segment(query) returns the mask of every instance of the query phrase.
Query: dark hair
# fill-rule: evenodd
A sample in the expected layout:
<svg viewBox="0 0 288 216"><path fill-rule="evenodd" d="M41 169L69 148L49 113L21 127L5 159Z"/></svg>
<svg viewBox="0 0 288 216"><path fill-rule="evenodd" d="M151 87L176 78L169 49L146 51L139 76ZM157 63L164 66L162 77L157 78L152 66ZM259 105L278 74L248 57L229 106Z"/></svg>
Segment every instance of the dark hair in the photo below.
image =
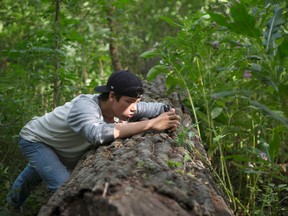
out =
<svg viewBox="0 0 288 216"><path fill-rule="evenodd" d="M105 93L100 93L102 94L98 95L98 99L102 101L106 101L110 98L109 97L110 92L103 92Z"/></svg>

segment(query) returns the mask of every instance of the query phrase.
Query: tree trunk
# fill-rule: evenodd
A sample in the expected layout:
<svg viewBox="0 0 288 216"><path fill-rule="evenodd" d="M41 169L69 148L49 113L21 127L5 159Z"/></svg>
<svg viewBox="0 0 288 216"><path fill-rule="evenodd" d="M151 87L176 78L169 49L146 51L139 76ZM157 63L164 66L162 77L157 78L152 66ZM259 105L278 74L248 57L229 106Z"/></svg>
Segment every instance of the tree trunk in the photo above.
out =
<svg viewBox="0 0 288 216"><path fill-rule="evenodd" d="M58 55L58 51L60 47L59 30L59 22L60 4L60 0L56 0L55 3L55 10L54 25L55 45L55 50L54 71L54 79L53 98L53 107L56 108L58 104L59 88L59 66L60 64Z"/></svg>
<svg viewBox="0 0 288 216"><path fill-rule="evenodd" d="M114 71L118 71L122 69L122 68L118 54L118 44L116 26L116 22L114 17L114 13L116 8L115 6L110 6L108 3L107 10L107 15L108 25L110 30L109 43L109 48L112 64Z"/></svg>
<svg viewBox="0 0 288 216"><path fill-rule="evenodd" d="M107 146L103 146L90 150L79 162L72 174L70 180L55 192L46 205L42 207L38 215L62 215L72 216L81 215L85 216L92 215L150 216L201 215L234 215L210 172L206 153L196 133L192 128L189 115L184 113L177 94L166 95L163 80L159 79L153 83L145 84L145 90L144 101L160 101L173 105L182 118L182 122L186 129L182 132L172 133L150 131L124 139L119 139Z"/></svg>

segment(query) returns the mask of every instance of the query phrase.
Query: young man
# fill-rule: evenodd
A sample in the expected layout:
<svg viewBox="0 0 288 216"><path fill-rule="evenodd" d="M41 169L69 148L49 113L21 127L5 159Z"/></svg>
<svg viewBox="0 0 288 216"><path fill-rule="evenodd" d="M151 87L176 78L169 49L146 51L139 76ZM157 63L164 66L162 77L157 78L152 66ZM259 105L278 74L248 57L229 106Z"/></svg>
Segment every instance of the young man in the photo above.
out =
<svg viewBox="0 0 288 216"><path fill-rule="evenodd" d="M140 102L143 91L142 84L139 78L129 71L120 71L112 74L109 78L105 86L96 87L94 91L102 93L99 95L81 95L59 107L41 117L33 119L24 126L20 133L20 140L19 145L21 151L27 159L29 163L16 179L10 192L7 197L7 203L18 208L20 207L29 195L33 188L43 181L51 191L56 191L58 187L68 180L71 171L81 157L90 147L108 144L118 138L125 138L149 130L175 130L179 123L180 117L176 115L174 109L165 112L165 104L159 103L150 103ZM144 118L147 120L136 121Z"/></svg>

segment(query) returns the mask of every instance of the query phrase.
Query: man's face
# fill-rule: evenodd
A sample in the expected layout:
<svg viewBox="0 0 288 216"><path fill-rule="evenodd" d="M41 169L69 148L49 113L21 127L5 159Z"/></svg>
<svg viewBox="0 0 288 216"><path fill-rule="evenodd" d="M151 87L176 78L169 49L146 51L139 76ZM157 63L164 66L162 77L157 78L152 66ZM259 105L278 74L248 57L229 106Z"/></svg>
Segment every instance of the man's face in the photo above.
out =
<svg viewBox="0 0 288 216"><path fill-rule="evenodd" d="M113 106L112 108L115 115L115 117L117 117L121 120L126 121L133 116L137 109L137 103L142 99L138 98L130 97L126 96L122 96L118 102L115 97L115 100L114 98Z"/></svg>

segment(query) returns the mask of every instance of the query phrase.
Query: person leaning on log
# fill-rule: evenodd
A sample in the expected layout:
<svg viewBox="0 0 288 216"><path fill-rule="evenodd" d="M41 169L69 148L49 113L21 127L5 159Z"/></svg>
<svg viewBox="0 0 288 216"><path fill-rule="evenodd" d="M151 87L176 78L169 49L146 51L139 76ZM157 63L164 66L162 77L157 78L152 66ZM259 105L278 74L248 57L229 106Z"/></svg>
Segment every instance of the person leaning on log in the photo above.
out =
<svg viewBox="0 0 288 216"><path fill-rule="evenodd" d="M169 130L174 131L180 123L180 117L176 114L174 109L165 110L165 104L153 102L140 102L143 91L142 84L139 78L129 71L119 71L112 74L109 78L106 85L95 87L95 91L102 94L83 94L66 103L62 106L56 108L51 112L39 117L34 118L23 127L20 133L20 138L19 145L21 151L28 160L28 164L15 181L6 199L8 205L20 208L34 187L43 181L52 192L56 191L64 182L68 180L71 171L84 153L92 147L107 144L118 138L126 138L139 133L149 130ZM144 118L148 120L138 121ZM119 120L116 124L115 119Z"/></svg>

